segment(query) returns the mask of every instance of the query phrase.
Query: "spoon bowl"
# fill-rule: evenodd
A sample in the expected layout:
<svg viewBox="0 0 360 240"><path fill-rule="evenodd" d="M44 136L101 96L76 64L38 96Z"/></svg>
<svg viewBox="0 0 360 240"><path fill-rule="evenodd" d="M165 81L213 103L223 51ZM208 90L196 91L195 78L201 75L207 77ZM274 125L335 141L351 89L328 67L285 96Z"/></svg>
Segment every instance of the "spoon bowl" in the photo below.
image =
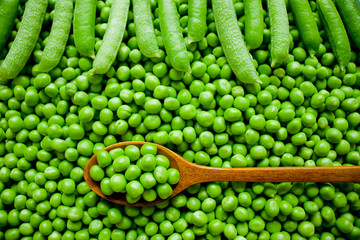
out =
<svg viewBox="0 0 360 240"><path fill-rule="evenodd" d="M360 166L319 167L260 167L238 168L220 168L198 165L190 162L169 149L161 145L155 144L158 150L157 154L162 155L168 158L170 162L170 168L174 168L178 170L180 174L180 180L177 184L173 186L173 193L166 199L157 198L154 202L148 202L141 198L138 202L131 204L126 201L126 197L124 193L115 193L108 196L102 193L100 187L100 183L93 180L90 175L90 168L97 164L97 154L93 155L86 165L84 171L84 178L91 190L101 197L116 204L136 206L148 206L155 205L170 199L181 192L188 187L198 183L218 181L234 181L257 182L360 182ZM139 148L148 142L128 141L114 144L103 149L109 151L116 148L121 148L125 149L128 145L134 145Z"/></svg>
<svg viewBox="0 0 360 240"><path fill-rule="evenodd" d="M93 192L94 191L97 195L109 201L119 204L123 205L140 206L148 206L157 204L161 202L166 201L159 198L152 202L148 202L141 198L137 203L131 204L126 201L126 194L122 193L114 193L110 196L103 194L100 188L100 183L92 179L90 175L90 168L94 165L98 165L97 158L97 153L91 157L91 158L86 165L84 171L84 177L86 182ZM157 154L162 155L168 158L170 163L170 168L174 168L180 171L180 168L179 162L173 159L180 156L168 149L158 144L154 144L157 148ZM111 145L103 149L109 152L113 149L120 148L125 149L128 145L133 145L140 148L148 142L128 141L130 142L123 142ZM178 194L181 190L175 194L175 189L180 189L179 184L181 188L181 180L182 176L181 171L180 173L180 179L179 183L173 186L173 194L169 198Z"/></svg>

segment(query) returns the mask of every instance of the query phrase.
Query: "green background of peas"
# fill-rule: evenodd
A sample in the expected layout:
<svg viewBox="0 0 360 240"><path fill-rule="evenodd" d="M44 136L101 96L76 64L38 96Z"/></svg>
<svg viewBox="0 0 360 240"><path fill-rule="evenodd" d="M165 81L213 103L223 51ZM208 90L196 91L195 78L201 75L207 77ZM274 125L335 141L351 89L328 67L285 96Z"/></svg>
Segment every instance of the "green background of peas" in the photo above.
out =
<svg viewBox="0 0 360 240"><path fill-rule="evenodd" d="M345 72L341 72L316 12L316 1L309 1L323 40L315 57L311 58L304 48L292 14L288 13L291 39L289 59L277 68L270 68L269 45L270 41L269 16L265 14L264 42L260 47L250 51L262 84L246 85L235 79L218 39L211 4L208 4L206 37L196 43L186 44L190 54L192 74L180 72L174 69L165 53L161 35L156 1L150 0L156 37L162 54L160 58L145 58L138 48L131 7L127 27L115 62L107 74L91 76L87 73L92 67L92 59L80 56L71 34L64 53L57 67L48 73L33 75L33 66L39 62L50 31L55 1L50 0L40 36L29 61L19 76L0 86L0 239L225 239L350 239L360 239L360 185L356 183L339 184L291 183L260 183L216 182L192 186L171 200L153 207L141 207L117 206L99 198L84 182L83 170L89 158L104 147L122 141L147 141L165 145L196 164L221 167L328 166L359 165L360 77L358 49L352 46L351 58ZM97 6L95 51L99 50L110 11L110 2L97 1ZM187 33L188 5L186 0L177 0L177 5L184 37ZM0 60L4 58L18 30L25 1L21 1L17 19L7 45L0 55ZM240 28L244 32L244 3L235 0L234 5Z"/></svg>

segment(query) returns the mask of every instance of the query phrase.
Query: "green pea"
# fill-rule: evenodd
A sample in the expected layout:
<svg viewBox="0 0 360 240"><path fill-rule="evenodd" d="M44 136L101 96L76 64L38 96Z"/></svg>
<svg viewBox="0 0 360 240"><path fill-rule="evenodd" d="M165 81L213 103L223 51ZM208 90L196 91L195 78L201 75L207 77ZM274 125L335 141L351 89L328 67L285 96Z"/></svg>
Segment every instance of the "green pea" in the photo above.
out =
<svg viewBox="0 0 360 240"><path fill-rule="evenodd" d="M304 95L302 91L296 88L295 88L291 90L290 95L290 99L291 103L292 103L296 106L301 106L299 105L303 104L304 100Z"/></svg>
<svg viewBox="0 0 360 240"><path fill-rule="evenodd" d="M167 183L161 183L156 186L156 191L158 195L161 199L165 199L169 197L172 193L173 192L171 186Z"/></svg>
<svg viewBox="0 0 360 240"><path fill-rule="evenodd" d="M157 166L154 170L154 176L157 182L162 183L166 183L168 180L168 174L169 174L166 168L162 166Z"/></svg>
<svg viewBox="0 0 360 240"><path fill-rule="evenodd" d="M180 179L180 174L178 170L173 168L171 168L167 170L168 172L168 178L167 182L171 185L174 185L178 183Z"/></svg>

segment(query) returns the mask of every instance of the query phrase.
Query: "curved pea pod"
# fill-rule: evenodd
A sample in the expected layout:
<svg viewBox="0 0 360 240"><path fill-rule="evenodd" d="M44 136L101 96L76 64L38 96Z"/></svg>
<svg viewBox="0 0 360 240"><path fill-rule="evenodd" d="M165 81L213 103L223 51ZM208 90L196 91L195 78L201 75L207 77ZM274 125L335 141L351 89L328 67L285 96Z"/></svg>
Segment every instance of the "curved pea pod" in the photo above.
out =
<svg viewBox="0 0 360 240"><path fill-rule="evenodd" d="M205 36L207 29L206 21L207 11L207 0L189 0L189 6L188 13L189 11L188 32L188 43L197 42L201 40Z"/></svg>
<svg viewBox="0 0 360 240"><path fill-rule="evenodd" d="M73 28L75 45L80 54L84 56L90 57L94 59L95 58L95 54L94 50L95 46L95 30L96 8L97 0L76 0L74 13Z"/></svg>
<svg viewBox="0 0 360 240"><path fill-rule="evenodd" d="M333 1L331 0L317 0L317 7L322 24L327 35L332 49L339 64L341 70L345 70L344 69L350 61L351 55L351 49L349 39L344 25L338 11L337 10Z"/></svg>
<svg viewBox="0 0 360 240"><path fill-rule="evenodd" d="M236 76L239 80L245 83L261 83L252 60L251 56L246 47L239 28L237 21L233 4L232 0L213 0L212 2L216 27L221 45L225 54L225 56L232 70Z"/></svg>
<svg viewBox="0 0 360 240"><path fill-rule="evenodd" d="M245 40L247 45L249 49L254 49L259 48L263 41L264 22L263 19L263 12L262 1L260 0L244 0L245 23Z"/></svg>
<svg viewBox="0 0 360 240"><path fill-rule="evenodd" d="M8 38L10 34L15 21L15 19L17 12L19 4L19 0L2 0L4 1L0 1L0 52L1 52L6 43Z"/></svg>
<svg viewBox="0 0 360 240"><path fill-rule="evenodd" d="M109 19L108 24L103 40L103 42L97 53L96 57L93 64L93 74L104 74L108 72L115 59L120 47L121 42L123 37L126 25L130 3L130 0L114 0L111 7Z"/></svg>
<svg viewBox="0 0 360 240"><path fill-rule="evenodd" d="M336 0L335 2L337 7L344 22L347 30L358 49L360 49L360 1L354 0Z"/></svg>
<svg viewBox="0 0 360 240"><path fill-rule="evenodd" d="M36 70L40 72L47 72L51 70L57 66L64 52L71 28L71 24L73 13L73 0L58 0L55 5L54 18L49 37L41 58Z"/></svg>
<svg viewBox="0 0 360 240"><path fill-rule="evenodd" d="M35 46L41 30L42 24L46 11L48 3L48 0L28 0L21 23L20 28L10 49L6 56L4 61L0 67L0 78L11 79L16 77L24 67L28 60Z"/></svg>
<svg viewBox="0 0 360 240"><path fill-rule="evenodd" d="M134 21L135 25L136 36L138 44L140 50L145 56L150 58L153 57L160 57L161 53L158 46L155 34L153 23L151 17L151 8L149 0L133 0Z"/></svg>
<svg viewBox="0 0 360 240"><path fill-rule="evenodd" d="M288 57L289 50L290 44L290 39L289 24L285 0L267 0L267 4L270 21L271 41L271 48L270 53L272 61L271 60L271 65L273 68L277 64L283 63Z"/></svg>
<svg viewBox="0 0 360 240"><path fill-rule="evenodd" d="M174 68L179 71L191 72L190 61L187 51L185 41L182 34L182 30L180 25L179 16L177 9L176 4L174 0L159 0L159 13L160 27L161 31L166 52L169 57L171 63Z"/></svg>
<svg viewBox="0 0 360 240"><path fill-rule="evenodd" d="M290 4L292 12L294 15L296 24L299 30L301 37L303 43L309 52L310 56L314 56L318 51L320 46L321 40L320 34L312 11L308 0L290 0Z"/></svg>

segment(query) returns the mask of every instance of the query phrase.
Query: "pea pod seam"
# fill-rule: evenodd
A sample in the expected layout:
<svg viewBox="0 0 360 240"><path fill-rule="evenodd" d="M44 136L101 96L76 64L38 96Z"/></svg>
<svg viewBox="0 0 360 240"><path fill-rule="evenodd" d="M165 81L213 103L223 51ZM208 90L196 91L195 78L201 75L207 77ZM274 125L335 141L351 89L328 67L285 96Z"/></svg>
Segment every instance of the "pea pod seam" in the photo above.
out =
<svg viewBox="0 0 360 240"><path fill-rule="evenodd" d="M258 76L250 54L247 49L243 40L240 29L238 25L232 0L212 0L215 22L219 38L221 44L227 60L230 66L237 78L241 81L245 83L261 83L261 82Z"/></svg>
<svg viewBox="0 0 360 240"><path fill-rule="evenodd" d="M346 32L345 27L337 10L333 1L329 0L317 0L317 6L320 17L322 23L326 33L329 39L330 45L336 57L339 64L341 70L344 70L346 65L350 62L351 54L351 49L349 40Z"/></svg>
<svg viewBox="0 0 360 240"><path fill-rule="evenodd" d="M6 43L8 38L10 34L15 21L15 19L17 12L19 4L19 0L3 0L5 1L0 1L0 52L1 52Z"/></svg>
<svg viewBox="0 0 360 240"><path fill-rule="evenodd" d="M207 7L207 0L189 0L188 7L188 14L189 18L188 23L188 43L197 42L201 40L205 36L207 29L206 23Z"/></svg>
<svg viewBox="0 0 360 240"><path fill-rule="evenodd" d="M291 9L295 18L295 21L301 36L301 40L309 52L310 56L314 56L318 51L320 46L321 40L320 34L314 17L313 13L307 0L290 0Z"/></svg>
<svg viewBox="0 0 360 240"><path fill-rule="evenodd" d="M246 43L249 48L250 49L254 49L259 48L263 41L264 22L263 21L263 11L262 4L261 0L244 0L245 23L245 37Z"/></svg>
<svg viewBox="0 0 360 240"><path fill-rule="evenodd" d="M120 47L125 29L126 25L129 8L130 4L130 0L114 0L111 7L108 25L103 40L103 42L98 51L93 64L93 74L104 74L109 71L115 59Z"/></svg>
<svg viewBox="0 0 360 240"><path fill-rule="evenodd" d="M283 63L288 57L289 50L290 44L290 38L289 25L286 7L284 0L267 0L267 3L270 21L271 41L271 47L270 52L272 60L270 65L274 68L277 63Z"/></svg>
<svg viewBox="0 0 360 240"><path fill-rule="evenodd" d="M56 67L60 60L64 52L71 28L71 24L73 13L73 0L58 0L55 6L53 23L47 43L45 47L40 61L36 70L40 72L47 72L51 70Z"/></svg>
<svg viewBox="0 0 360 240"><path fill-rule="evenodd" d="M151 8L149 0L133 0L134 21L135 25L136 37L140 51L147 57L161 57L161 52L158 46L157 40L155 34L153 23L151 17Z"/></svg>
<svg viewBox="0 0 360 240"><path fill-rule="evenodd" d="M94 50L95 46L95 26L96 10L96 6L97 0L76 0L74 14L73 28L75 45L78 50L80 54L88 57L95 58L95 54Z"/></svg>
<svg viewBox="0 0 360 240"><path fill-rule="evenodd" d="M187 51L185 41L183 37L179 19L179 14L177 10L176 4L174 0L159 0L159 13L160 27L166 52L169 57L171 63L174 68L179 71L187 72L191 73L190 60Z"/></svg>
<svg viewBox="0 0 360 240"><path fill-rule="evenodd" d="M48 3L48 0L29 0L26 6L20 27L20 28L10 49L4 61L0 67L0 78L11 79L16 77L24 67L28 60L35 46L42 27L42 23L45 15Z"/></svg>
<svg viewBox="0 0 360 240"><path fill-rule="evenodd" d="M344 22L349 34L354 42L358 49L360 49L360 2L356 0L336 0L335 2L339 10L341 16Z"/></svg>

